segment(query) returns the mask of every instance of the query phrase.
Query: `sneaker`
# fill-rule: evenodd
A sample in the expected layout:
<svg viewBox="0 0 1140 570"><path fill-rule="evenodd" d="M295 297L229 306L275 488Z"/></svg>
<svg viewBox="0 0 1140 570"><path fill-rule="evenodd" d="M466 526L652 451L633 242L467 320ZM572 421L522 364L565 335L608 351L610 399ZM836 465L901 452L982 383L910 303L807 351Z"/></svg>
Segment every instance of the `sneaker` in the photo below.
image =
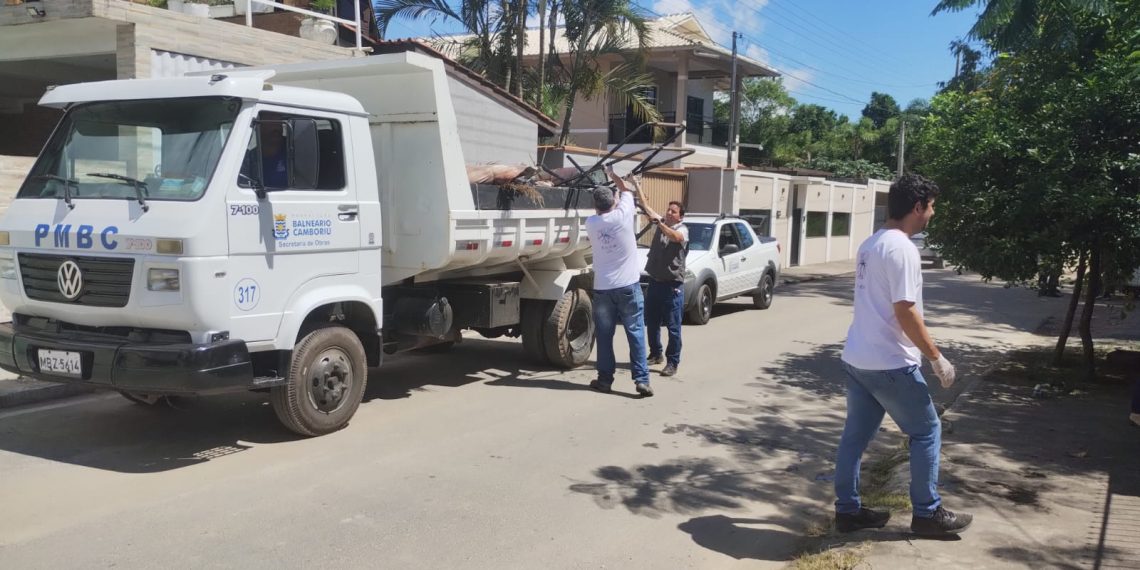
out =
<svg viewBox="0 0 1140 570"><path fill-rule="evenodd" d="M930 518L912 517L911 530L916 534L930 536L953 534L966 530L972 522L972 514L956 514L939 506Z"/></svg>
<svg viewBox="0 0 1140 570"><path fill-rule="evenodd" d="M637 393L644 397L652 397L654 393L648 382L640 382L635 384Z"/></svg>
<svg viewBox="0 0 1140 570"><path fill-rule="evenodd" d="M1129 417L1130 424L1134 427L1140 427L1140 413L1131 413Z"/></svg>
<svg viewBox="0 0 1140 570"><path fill-rule="evenodd" d="M600 380L593 380L589 385L590 388L594 390L599 392L608 394L612 392L611 386L607 384L603 384Z"/></svg>
<svg viewBox="0 0 1140 570"><path fill-rule="evenodd" d="M647 359L647 365L654 365L661 364L665 361L663 356L657 355L655 356L649 356Z"/></svg>
<svg viewBox="0 0 1140 570"><path fill-rule="evenodd" d="M870 528L881 528L885 526L891 517L890 512L886 511L877 511L861 507L857 513L839 514L835 514L835 526L838 531L842 533L847 533Z"/></svg>
<svg viewBox="0 0 1140 570"><path fill-rule="evenodd" d="M672 364L667 364L662 370L660 374L667 377L675 375L677 371L677 367Z"/></svg>

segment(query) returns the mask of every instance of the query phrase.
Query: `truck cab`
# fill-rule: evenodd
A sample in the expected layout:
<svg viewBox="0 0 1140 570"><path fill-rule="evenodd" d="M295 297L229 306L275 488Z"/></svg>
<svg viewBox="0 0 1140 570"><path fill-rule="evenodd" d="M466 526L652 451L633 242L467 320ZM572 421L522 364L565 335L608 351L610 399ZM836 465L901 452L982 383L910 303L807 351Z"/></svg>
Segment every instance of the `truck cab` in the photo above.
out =
<svg viewBox="0 0 1140 570"><path fill-rule="evenodd" d="M297 434L320 435L344 426L360 404L370 367L378 366L384 354L458 340L462 328L476 328L490 335L522 334L531 354L567 367L583 362L593 344L592 321L572 334L553 314L570 301L578 308L588 282L588 244L582 224L593 208L560 188L546 191L568 199L545 205L481 208L480 190L467 183L452 103L440 61L407 52L340 62L238 70L173 79L111 81L56 87L40 103L66 111L0 224L0 298L13 314L12 323L0 324L0 367L43 380L82 383L121 392L132 400L151 402L163 397L267 389L278 417Z"/></svg>

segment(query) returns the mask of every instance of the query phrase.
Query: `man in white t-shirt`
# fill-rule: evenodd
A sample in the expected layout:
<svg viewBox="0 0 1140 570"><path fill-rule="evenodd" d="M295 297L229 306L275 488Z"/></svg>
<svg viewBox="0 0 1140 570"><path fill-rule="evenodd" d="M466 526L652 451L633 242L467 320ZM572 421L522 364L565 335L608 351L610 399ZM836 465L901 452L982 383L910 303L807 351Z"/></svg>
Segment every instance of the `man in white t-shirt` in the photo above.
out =
<svg viewBox="0 0 1140 570"><path fill-rule="evenodd" d="M585 223L592 250L594 275L593 313L596 333L598 378L590 384L591 388L604 393L610 393L616 367L613 343L617 322L623 324L629 345L631 374L637 392L644 397L654 396L650 385L644 331L644 303L640 282L641 265L637 253L634 193L645 203L638 184L631 188L608 167L606 171L618 190L619 195L615 205L614 192L607 186L597 187L592 193L597 214L589 217Z"/></svg>
<svg viewBox="0 0 1140 570"><path fill-rule="evenodd" d="M854 315L842 356L847 388L847 417L836 460L836 528L842 532L884 527L891 514L863 508L858 492L861 455L878 431L885 413L910 437L912 532L923 535L943 535L961 532L972 523L972 515L954 513L943 508L937 490L941 441L941 424L920 368L925 355L943 386L948 388L955 380L955 370L930 337L923 320L921 257L910 236L924 230L934 213L934 203L940 192L936 184L920 176L907 175L893 183L888 194L888 223L859 246L854 295Z"/></svg>

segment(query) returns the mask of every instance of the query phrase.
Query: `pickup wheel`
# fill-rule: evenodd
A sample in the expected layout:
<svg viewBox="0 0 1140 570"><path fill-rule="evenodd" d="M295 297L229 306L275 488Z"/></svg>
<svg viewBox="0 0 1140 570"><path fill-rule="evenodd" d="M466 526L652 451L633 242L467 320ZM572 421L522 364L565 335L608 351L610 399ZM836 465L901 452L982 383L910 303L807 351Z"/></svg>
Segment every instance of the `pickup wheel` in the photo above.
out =
<svg viewBox="0 0 1140 570"><path fill-rule="evenodd" d="M592 302L586 291L579 289L567 291L555 304L544 325L544 341L547 358L551 364L564 368L575 368L585 363L593 350L595 339L595 331L592 312Z"/></svg>
<svg viewBox="0 0 1140 570"><path fill-rule="evenodd" d="M754 307L758 309L769 309L773 300L774 280L771 273L765 272L760 281L757 288L752 297Z"/></svg>
<svg viewBox="0 0 1140 570"><path fill-rule="evenodd" d="M286 383L271 390L271 401L277 417L288 429L300 435L311 436L323 435L343 428L356 411L362 399L367 380L367 363L364 349L358 337L349 329L339 326L330 326L310 332L294 348L288 379Z"/></svg>
<svg viewBox="0 0 1140 570"><path fill-rule="evenodd" d="M545 345L544 330L546 322L551 315L554 307L554 302L541 300L525 299L521 301L520 327L524 350L530 359L539 364L550 364Z"/></svg>
<svg viewBox="0 0 1140 570"><path fill-rule="evenodd" d="M714 300L711 286L707 283L703 283L697 290L694 304L688 312L689 321L693 324L700 325L704 325L708 323L711 317L712 309L715 299Z"/></svg>

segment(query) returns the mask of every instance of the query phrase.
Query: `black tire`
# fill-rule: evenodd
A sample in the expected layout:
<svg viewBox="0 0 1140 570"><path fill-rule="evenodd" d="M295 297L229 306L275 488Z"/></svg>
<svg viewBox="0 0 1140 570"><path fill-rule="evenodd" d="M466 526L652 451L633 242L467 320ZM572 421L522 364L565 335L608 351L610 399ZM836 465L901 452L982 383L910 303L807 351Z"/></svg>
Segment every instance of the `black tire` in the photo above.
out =
<svg viewBox="0 0 1140 570"><path fill-rule="evenodd" d="M561 299L556 302L544 325L544 342L547 358L551 364L563 368L575 368L584 364L588 359L593 350L595 339L595 330L592 312L592 302L586 291L579 289L565 292Z"/></svg>
<svg viewBox="0 0 1140 570"><path fill-rule="evenodd" d="M128 392L124 391L119 393L126 399L136 404L147 408L156 409L177 408L182 402L182 398L175 396Z"/></svg>
<svg viewBox="0 0 1140 570"><path fill-rule="evenodd" d="M774 279L771 273L765 272L760 281L757 288L752 297L754 307L762 310L767 309L771 306L773 299L774 283Z"/></svg>
<svg viewBox="0 0 1140 570"><path fill-rule="evenodd" d="M545 323L553 310L554 302L541 300L525 299L520 302L520 323L521 333L524 350L530 359L538 364L550 364L545 347L544 330Z"/></svg>
<svg viewBox="0 0 1140 570"><path fill-rule="evenodd" d="M704 325L708 323L711 317L712 307L715 303L711 286L706 281L697 289L693 305L689 310L687 314L689 322L696 325Z"/></svg>
<svg viewBox="0 0 1140 570"><path fill-rule="evenodd" d="M294 348L287 383L272 389L270 398L275 412L281 422L291 431L304 436L317 436L337 431L345 426L358 409L367 384L367 362L364 349L358 337L350 329L339 326L330 326L310 332Z"/></svg>

